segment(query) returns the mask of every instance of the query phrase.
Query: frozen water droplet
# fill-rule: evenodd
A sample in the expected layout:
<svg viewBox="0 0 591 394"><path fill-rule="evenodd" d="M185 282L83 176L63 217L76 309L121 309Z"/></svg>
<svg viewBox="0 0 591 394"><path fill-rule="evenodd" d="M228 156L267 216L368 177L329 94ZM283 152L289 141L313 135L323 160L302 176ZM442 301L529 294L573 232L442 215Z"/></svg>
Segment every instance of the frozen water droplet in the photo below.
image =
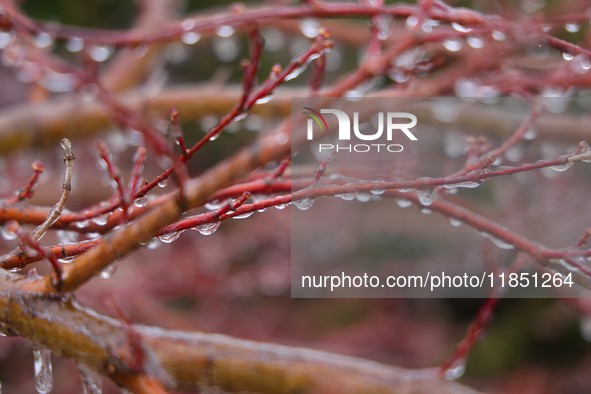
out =
<svg viewBox="0 0 591 394"><path fill-rule="evenodd" d="M82 365L78 365L79 370L83 385L83 394L102 394L102 377L89 368Z"/></svg>
<svg viewBox="0 0 591 394"><path fill-rule="evenodd" d="M471 31L474 29L466 27L456 22L452 22L451 25L451 27L455 30L459 32L466 33Z"/></svg>
<svg viewBox="0 0 591 394"><path fill-rule="evenodd" d="M93 220L91 221L97 225L102 226L106 225L110 216L109 212L104 214L91 219Z"/></svg>
<svg viewBox="0 0 591 394"><path fill-rule="evenodd" d="M404 208L410 207L412 204L413 203L409 200L403 199L395 199L395 200L399 207Z"/></svg>
<svg viewBox="0 0 591 394"><path fill-rule="evenodd" d="M216 30L216 34L221 37L226 37L226 38L231 36L234 34L235 30L232 26L224 25L220 25Z"/></svg>
<svg viewBox="0 0 591 394"><path fill-rule="evenodd" d="M219 134L220 136L219 132L218 134L216 134L210 137L209 141L214 141L219 138Z"/></svg>
<svg viewBox="0 0 591 394"><path fill-rule="evenodd" d="M151 250L153 250L159 247L161 244L160 240L156 237L153 237L146 245L146 247Z"/></svg>
<svg viewBox="0 0 591 394"><path fill-rule="evenodd" d="M375 190L371 190L371 193L375 195L381 195L385 193L385 190L379 189L373 189Z"/></svg>
<svg viewBox="0 0 591 394"><path fill-rule="evenodd" d="M314 38L318 35L318 31L320 27L320 22L318 19L310 18L306 18L301 20L300 21L299 26L301 31L304 36L310 38Z"/></svg>
<svg viewBox="0 0 591 394"><path fill-rule="evenodd" d="M114 48L110 46L102 45L94 45L87 48L88 53L92 60L99 62L103 62L110 58L113 53Z"/></svg>
<svg viewBox="0 0 591 394"><path fill-rule="evenodd" d="M389 78L398 83L402 83L407 82L408 78L407 74L398 69L392 69L388 74Z"/></svg>
<svg viewBox="0 0 591 394"><path fill-rule="evenodd" d="M34 41L35 46L39 48L45 48L52 44L54 41L54 37L50 34L46 32L42 32L35 36Z"/></svg>
<svg viewBox="0 0 591 394"><path fill-rule="evenodd" d="M413 15L412 15L408 17L405 23L407 28L410 29L414 28L417 24L419 19L418 18L417 16Z"/></svg>
<svg viewBox="0 0 591 394"><path fill-rule="evenodd" d="M65 244L77 242L79 237L79 233L75 231L58 230L57 232L57 236L60 243L65 243Z"/></svg>
<svg viewBox="0 0 591 394"><path fill-rule="evenodd" d="M567 61L569 61L573 60L574 56L571 54L564 52L562 54L563 59Z"/></svg>
<svg viewBox="0 0 591 394"><path fill-rule="evenodd" d="M313 198L304 198L293 202L293 206L294 204L298 209L303 210L307 210L313 206L314 200Z"/></svg>
<svg viewBox="0 0 591 394"><path fill-rule="evenodd" d="M482 48L484 45L484 39L482 36L478 35L473 35L475 36L468 36L466 40L469 46L473 48L478 49Z"/></svg>
<svg viewBox="0 0 591 394"><path fill-rule="evenodd" d="M78 82L78 79L76 75L71 73L59 73L49 70L48 70L42 78L40 84L47 90L51 92L60 93L72 91L76 86Z"/></svg>
<svg viewBox="0 0 591 394"><path fill-rule="evenodd" d="M346 201L350 201L354 200L356 195L357 195L357 192L351 192L347 193L343 193L334 195L337 197L340 197L341 199Z"/></svg>
<svg viewBox="0 0 591 394"><path fill-rule="evenodd" d="M446 189L465 188L475 188L481 185L480 184L479 182L471 181L464 181L466 182L462 182L454 184L447 184L442 186Z"/></svg>
<svg viewBox="0 0 591 394"><path fill-rule="evenodd" d="M424 214L431 214L434 212L430 209L426 208L422 208L421 211Z"/></svg>
<svg viewBox="0 0 591 394"><path fill-rule="evenodd" d="M450 224L454 227L458 227L462 225L462 223L461 221L454 218L450 218L449 220Z"/></svg>
<svg viewBox="0 0 591 394"><path fill-rule="evenodd" d="M307 67L313 59L311 56L305 63L300 66L296 68L290 73L286 76L284 80L287 81L291 80L299 76Z"/></svg>
<svg viewBox="0 0 591 394"><path fill-rule="evenodd" d="M171 243L176 240L180 236L183 231L180 231L176 232L170 232L172 233L162 235L157 238L161 239L159 240L165 243Z"/></svg>
<svg viewBox="0 0 591 394"><path fill-rule="evenodd" d="M3 239L8 241L16 239L17 235L13 232L9 231L6 230L4 226L0 226L0 233Z"/></svg>
<svg viewBox="0 0 591 394"><path fill-rule="evenodd" d="M444 40L443 45L446 49L452 52L456 52L460 50L462 48L462 44L461 40L453 38L448 39Z"/></svg>
<svg viewBox="0 0 591 394"><path fill-rule="evenodd" d="M549 168L555 171L562 172L567 170L571 167L573 166L574 162L567 162L567 163L559 165L551 166Z"/></svg>
<svg viewBox="0 0 591 394"><path fill-rule="evenodd" d="M137 198L134 202L134 204L138 207L144 207L147 203L147 196L142 196L144 197Z"/></svg>
<svg viewBox="0 0 591 394"><path fill-rule="evenodd" d="M506 250L510 250L515 249L515 245L506 242L486 232L481 232L481 234L485 237L489 239L497 246L502 249Z"/></svg>
<svg viewBox="0 0 591 394"><path fill-rule="evenodd" d="M101 273L101 277L105 279L109 279L115 272L118 266L119 263L116 259L115 261L106 267Z"/></svg>
<svg viewBox="0 0 591 394"><path fill-rule="evenodd" d="M216 232L216 230L220 227L221 223L222 222L216 222L212 223L208 223L196 226L193 229L200 232L203 235L210 235Z"/></svg>
<svg viewBox="0 0 591 394"><path fill-rule="evenodd" d="M431 33L432 31L432 26L426 21L425 21L422 26L422 30L426 33Z"/></svg>
<svg viewBox="0 0 591 394"><path fill-rule="evenodd" d="M162 188L165 188L168 184L168 179L164 179L159 182L158 181L158 186Z"/></svg>
<svg viewBox="0 0 591 394"><path fill-rule="evenodd" d="M53 384L51 354L50 350L40 348L35 346L33 351L34 359L34 364L36 384L36 389L39 394L47 394L52 390Z"/></svg>
<svg viewBox="0 0 591 394"><path fill-rule="evenodd" d="M389 15L380 15L375 18L375 24L378 32L377 36L379 40L385 40L389 37L393 20L393 18Z"/></svg>
<svg viewBox="0 0 591 394"><path fill-rule="evenodd" d="M580 26L576 23L567 23L566 25L565 23L565 28L568 32L575 33L579 31L580 30Z"/></svg>
<svg viewBox="0 0 591 394"><path fill-rule="evenodd" d="M67 51L74 53L76 53L80 51L84 48L85 44L83 39L76 37L74 37L66 42L65 46Z"/></svg>
<svg viewBox="0 0 591 394"><path fill-rule="evenodd" d="M493 31L491 35L492 35L493 39L497 40L498 41L504 41L506 38L506 34L500 31Z"/></svg>
<svg viewBox="0 0 591 394"><path fill-rule="evenodd" d="M247 218L253 215L254 213L254 211L250 211L252 212L243 213L245 214L238 215L231 217L234 219L242 219Z"/></svg>
<svg viewBox="0 0 591 394"><path fill-rule="evenodd" d="M290 204L285 203L287 204L278 204L274 206L277 209L282 210L288 206Z"/></svg>
<svg viewBox="0 0 591 394"><path fill-rule="evenodd" d="M75 222L75 226L78 228L87 228L90 223L91 222L87 219L85 219Z"/></svg>
<svg viewBox="0 0 591 394"><path fill-rule="evenodd" d="M434 201L434 189L429 188L427 189L421 190L417 190L417 195L420 203L424 206L430 206Z"/></svg>
<svg viewBox="0 0 591 394"><path fill-rule="evenodd" d="M181 37L181 41L184 43L188 45L192 45L196 43L200 40L201 36L199 33L193 32L184 32Z"/></svg>
<svg viewBox="0 0 591 394"><path fill-rule="evenodd" d="M459 378L464 374L465 370L465 360L461 359L456 362L446 370L444 375L446 379L451 380L455 380Z"/></svg>

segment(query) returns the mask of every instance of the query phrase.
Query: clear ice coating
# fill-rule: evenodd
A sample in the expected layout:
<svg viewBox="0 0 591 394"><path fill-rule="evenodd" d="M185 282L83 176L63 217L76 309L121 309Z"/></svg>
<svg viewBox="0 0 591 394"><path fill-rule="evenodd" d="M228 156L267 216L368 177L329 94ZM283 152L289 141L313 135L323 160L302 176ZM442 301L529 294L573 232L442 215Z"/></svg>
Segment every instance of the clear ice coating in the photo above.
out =
<svg viewBox="0 0 591 394"><path fill-rule="evenodd" d="M550 168L555 171L562 172L567 170L571 167L573 166L574 162L567 162L567 163L560 165L551 166Z"/></svg>
<svg viewBox="0 0 591 394"><path fill-rule="evenodd" d="M176 240L180 236L183 231L176 231L178 232L173 232L166 234L164 234L158 237L160 240L161 241L165 243L171 243Z"/></svg>
<svg viewBox="0 0 591 394"><path fill-rule="evenodd" d="M46 394L52 391L53 383L52 372L51 355L51 351L46 349L35 347L33 351L34 357L35 378L36 384L36 389L39 394Z"/></svg>
<svg viewBox="0 0 591 394"><path fill-rule="evenodd" d="M102 378L89 368L82 365L78 365L79 370L83 385L83 394L102 394Z"/></svg>
<svg viewBox="0 0 591 394"><path fill-rule="evenodd" d="M118 264L118 262L116 259L115 261L105 268L101 273L101 277L105 279L109 279L115 272L117 268Z"/></svg>

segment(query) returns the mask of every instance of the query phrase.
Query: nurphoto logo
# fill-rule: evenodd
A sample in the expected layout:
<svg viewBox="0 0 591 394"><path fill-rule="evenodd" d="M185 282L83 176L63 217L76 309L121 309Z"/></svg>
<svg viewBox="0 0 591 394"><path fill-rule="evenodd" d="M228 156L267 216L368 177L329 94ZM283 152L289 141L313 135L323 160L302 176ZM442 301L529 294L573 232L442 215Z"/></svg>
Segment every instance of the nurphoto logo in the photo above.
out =
<svg viewBox="0 0 591 394"><path fill-rule="evenodd" d="M386 119L386 141L393 141L393 136L395 131L401 131L412 141L417 141L416 136L409 130L417 125L417 119L415 115L407 112L387 112L385 116L383 111L377 114L377 130L372 134L368 134L362 133L359 122L359 112L353 112L353 133L356 138L363 141L375 141L381 138L384 132L384 119ZM343 111L335 109L321 109L320 112L309 107L303 107L306 111L302 112L310 117L307 122L307 140L314 140L314 124L318 125L323 133L328 129L328 123L322 114L332 114L336 116L338 124L338 141L351 141L351 121L349 115ZM336 152L343 151L356 152L363 153L373 151L377 152L384 151L395 153L403 151L404 147L400 144L373 143L369 144L334 144L322 143L318 145L319 152L335 150ZM410 122L400 123L401 119L411 120Z"/></svg>

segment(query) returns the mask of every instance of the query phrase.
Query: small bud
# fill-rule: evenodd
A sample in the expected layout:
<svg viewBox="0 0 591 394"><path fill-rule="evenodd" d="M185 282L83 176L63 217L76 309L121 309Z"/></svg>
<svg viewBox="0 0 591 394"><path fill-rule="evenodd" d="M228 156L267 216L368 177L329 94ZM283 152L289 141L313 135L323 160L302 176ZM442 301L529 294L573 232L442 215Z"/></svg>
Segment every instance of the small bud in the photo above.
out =
<svg viewBox="0 0 591 394"><path fill-rule="evenodd" d="M179 122L178 121L178 110L176 108L172 107L171 110L171 121L175 123Z"/></svg>
<svg viewBox="0 0 591 394"><path fill-rule="evenodd" d="M43 172L45 168L43 163L39 160L35 160L32 164L32 169L36 172Z"/></svg>

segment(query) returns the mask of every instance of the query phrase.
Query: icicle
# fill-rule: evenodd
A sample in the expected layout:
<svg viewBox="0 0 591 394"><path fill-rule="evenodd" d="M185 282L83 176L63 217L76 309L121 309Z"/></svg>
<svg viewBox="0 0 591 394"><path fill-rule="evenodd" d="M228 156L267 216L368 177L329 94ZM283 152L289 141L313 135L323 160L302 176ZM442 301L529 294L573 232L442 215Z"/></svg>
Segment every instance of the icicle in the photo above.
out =
<svg viewBox="0 0 591 394"><path fill-rule="evenodd" d="M102 378L89 368L82 365L78 365L79 370L83 385L83 394L102 394Z"/></svg>
<svg viewBox="0 0 591 394"><path fill-rule="evenodd" d="M52 389L53 385L52 370L51 357L51 351L46 349L42 349L36 346L35 346L33 351L34 357L34 362L36 385L36 389L39 394L45 394L49 393Z"/></svg>

